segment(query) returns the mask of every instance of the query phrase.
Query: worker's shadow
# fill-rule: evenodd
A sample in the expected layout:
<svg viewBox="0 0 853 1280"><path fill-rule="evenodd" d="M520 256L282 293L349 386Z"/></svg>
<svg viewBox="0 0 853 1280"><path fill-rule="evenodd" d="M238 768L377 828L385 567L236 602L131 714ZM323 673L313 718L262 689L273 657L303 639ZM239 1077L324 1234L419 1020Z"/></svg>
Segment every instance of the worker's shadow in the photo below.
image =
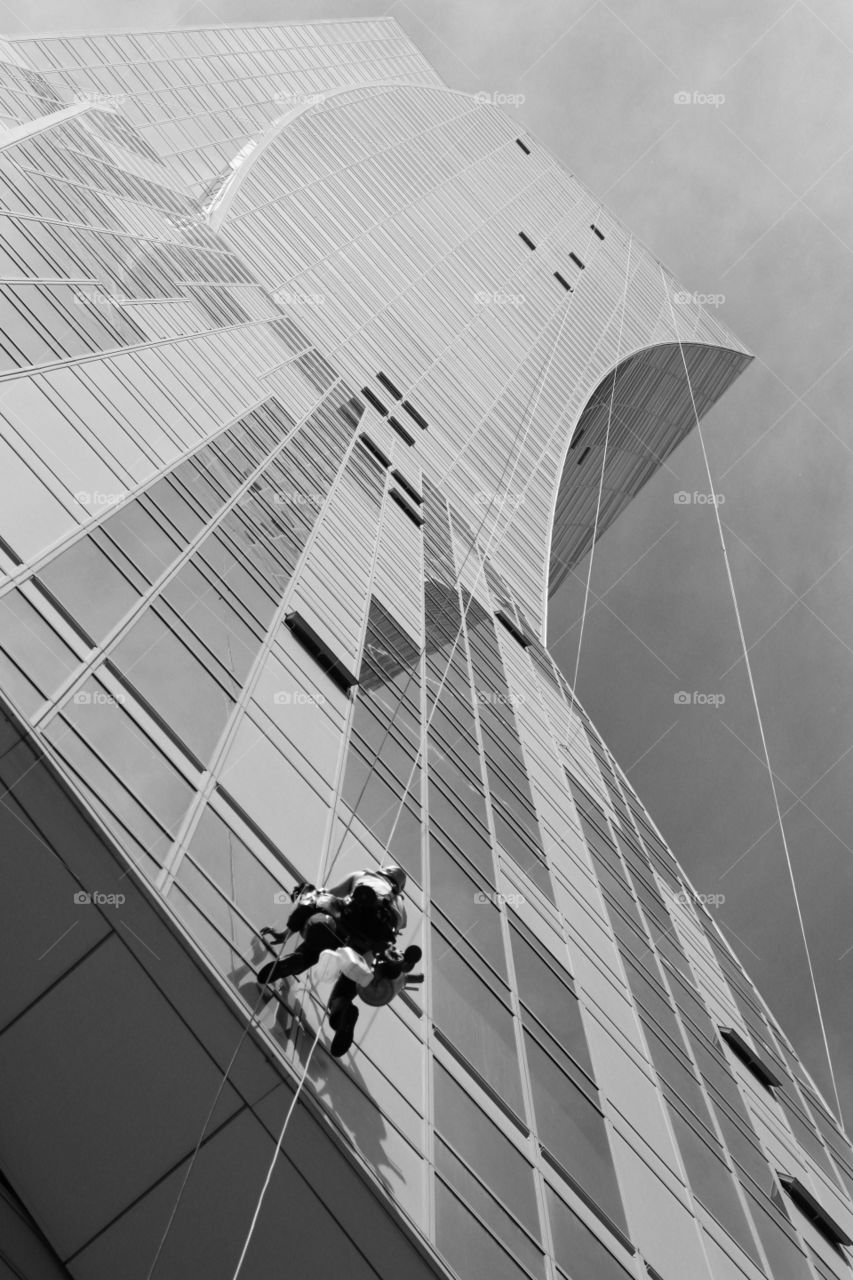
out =
<svg viewBox="0 0 853 1280"><path fill-rule="evenodd" d="M385 1140L389 1130L381 1111L372 1101L369 1085L358 1065L358 1031L364 1029L365 1018L375 1016L378 1010L362 1007L354 1047L339 1063L327 1053L330 1034L327 1022L320 1034L320 1041L311 1058L308 1077L318 1098L327 1108L336 1124L368 1163L390 1194L394 1193L393 1181L386 1178L386 1172L392 1171L401 1176L403 1171L389 1156ZM286 1035L288 1043L288 1056L297 1070L304 1070L316 1036L316 1021L303 1020L300 1013L300 999L302 992L297 990L289 1002L289 1023L286 1032L280 1029L284 1019L278 1020L278 1034Z"/></svg>
<svg viewBox="0 0 853 1280"><path fill-rule="evenodd" d="M381 1112L371 1101L368 1083L358 1065L358 1032L364 1033L368 1024L380 1011L362 1006L354 1047L340 1064L331 1058L326 1050L331 1033L326 1022L320 1034L320 1041L311 1058L308 1078L321 1102L328 1108L334 1120L372 1168L388 1191L393 1193L393 1188L382 1170L403 1172L385 1150L384 1140L388 1132L388 1126ZM252 1011L257 1014L269 1033L280 1045L286 1057L297 1072L305 1071L316 1033L316 1020L304 1017L303 1005L311 1005L302 982L282 983L271 998L276 1004L272 1018L259 1008L267 1003L255 977L257 968L275 955L257 937L253 941L250 959L236 964L227 976Z"/></svg>

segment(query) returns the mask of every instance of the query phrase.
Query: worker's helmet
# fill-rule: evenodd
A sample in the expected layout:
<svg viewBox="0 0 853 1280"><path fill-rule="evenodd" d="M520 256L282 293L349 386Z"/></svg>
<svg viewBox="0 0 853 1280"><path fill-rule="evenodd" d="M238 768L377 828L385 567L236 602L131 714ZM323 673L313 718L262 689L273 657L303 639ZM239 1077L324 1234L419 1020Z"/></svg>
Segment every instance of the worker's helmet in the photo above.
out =
<svg viewBox="0 0 853 1280"><path fill-rule="evenodd" d="M381 874L387 878L394 886L397 891L401 893L405 886L407 877L404 869L397 864L393 863L381 868Z"/></svg>

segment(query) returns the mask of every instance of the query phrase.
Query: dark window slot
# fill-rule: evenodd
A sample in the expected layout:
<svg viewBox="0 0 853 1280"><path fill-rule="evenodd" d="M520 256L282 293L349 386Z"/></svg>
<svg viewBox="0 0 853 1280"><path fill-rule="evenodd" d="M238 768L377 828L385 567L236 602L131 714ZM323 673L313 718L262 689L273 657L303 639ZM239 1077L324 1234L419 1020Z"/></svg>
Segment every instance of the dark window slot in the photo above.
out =
<svg viewBox="0 0 853 1280"><path fill-rule="evenodd" d="M380 372L376 375L377 379L396 400L402 400L403 395L387 376Z"/></svg>
<svg viewBox="0 0 853 1280"><path fill-rule="evenodd" d="M599 239L603 241L605 237L603 232L594 224L590 224L590 228Z"/></svg>
<svg viewBox="0 0 853 1280"><path fill-rule="evenodd" d="M390 495L416 525L419 527L424 524L424 517L413 507L409 503L398 490L391 488Z"/></svg>
<svg viewBox="0 0 853 1280"><path fill-rule="evenodd" d="M338 406L338 413L350 426L357 427L361 417L364 412L364 405L353 396L346 404Z"/></svg>
<svg viewBox="0 0 853 1280"><path fill-rule="evenodd" d="M765 1087L770 1088L781 1085L781 1081L765 1063L735 1028L721 1027L720 1032L721 1036L736 1055L748 1068Z"/></svg>
<svg viewBox="0 0 853 1280"><path fill-rule="evenodd" d="M377 444L366 434L363 433L358 436L358 442L364 446L381 464L385 468L391 467L391 460Z"/></svg>
<svg viewBox="0 0 853 1280"><path fill-rule="evenodd" d="M853 1241L800 1181L798 1178L780 1173L779 1178L781 1184L800 1210L825 1237L836 1246L850 1246Z"/></svg>
<svg viewBox="0 0 853 1280"><path fill-rule="evenodd" d="M387 416L388 412L386 408L370 389L365 387L361 393L370 404L383 416Z"/></svg>
<svg viewBox="0 0 853 1280"><path fill-rule="evenodd" d="M506 611L501 609L496 612L495 616L503 625L523 648L527 648L531 644L529 640Z"/></svg>
<svg viewBox="0 0 853 1280"><path fill-rule="evenodd" d="M402 400L402 406L405 410L422 429L428 429L428 423L424 417L412 406L408 400Z"/></svg>
<svg viewBox="0 0 853 1280"><path fill-rule="evenodd" d="M584 435L586 429L585 427L580 429L575 435L572 440L570 445L570 449L574 449L579 442L582 436Z"/></svg>
<svg viewBox="0 0 853 1280"><path fill-rule="evenodd" d="M554 275L555 279L561 284L566 291L571 292L573 291L572 287L566 280L559 272L555 272Z"/></svg>
<svg viewBox="0 0 853 1280"><path fill-rule="evenodd" d="M423 497L398 469L394 469L391 474L397 483L409 496L417 505L423 504Z"/></svg>
<svg viewBox="0 0 853 1280"><path fill-rule="evenodd" d="M578 466L582 463L590 451L591 446L588 445L578 459Z"/></svg>
<svg viewBox="0 0 853 1280"><path fill-rule="evenodd" d="M347 668L298 611L294 611L286 615L285 622L301 645L315 660L335 684L345 692L358 683L357 676Z"/></svg>
<svg viewBox="0 0 853 1280"><path fill-rule="evenodd" d="M536 246L532 239L523 232L518 232L519 236L524 243L529 249L534 250L536 249Z"/></svg>
<svg viewBox="0 0 853 1280"><path fill-rule="evenodd" d="M529 155L531 154L531 150L525 144L522 140L517 138L516 141L517 144L524 153L524 154Z"/></svg>
<svg viewBox="0 0 853 1280"><path fill-rule="evenodd" d="M574 252L570 252L569 257L575 264L579 269L585 269L585 264L580 259Z"/></svg>
<svg viewBox="0 0 853 1280"><path fill-rule="evenodd" d="M408 446L413 446L415 442L414 438L401 424L394 415L389 415L388 422L404 441Z"/></svg>

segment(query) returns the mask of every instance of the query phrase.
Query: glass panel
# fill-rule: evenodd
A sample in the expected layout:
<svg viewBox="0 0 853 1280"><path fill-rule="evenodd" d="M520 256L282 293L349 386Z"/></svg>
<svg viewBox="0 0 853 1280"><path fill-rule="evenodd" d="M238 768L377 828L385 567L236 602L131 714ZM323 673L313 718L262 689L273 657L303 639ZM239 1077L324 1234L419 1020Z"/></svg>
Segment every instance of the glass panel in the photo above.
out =
<svg viewBox="0 0 853 1280"><path fill-rule="evenodd" d="M433 929L433 1018L436 1026L517 1115L524 1116L512 1014L487 985L473 971L438 931Z"/></svg>
<svg viewBox="0 0 853 1280"><path fill-rule="evenodd" d="M65 550L39 572L39 579L66 610L96 642L101 642L107 634L138 601L140 595L102 550L95 546L90 537L84 537Z"/></svg>
<svg viewBox="0 0 853 1280"><path fill-rule="evenodd" d="M490 900L487 894L439 844L433 843L430 853L431 893L432 899L464 937L467 943L480 951L493 968L506 980L507 972L500 913Z"/></svg>
<svg viewBox="0 0 853 1280"><path fill-rule="evenodd" d="M527 1032L525 1036L539 1139L578 1184L620 1228L627 1231L603 1116Z"/></svg>
<svg viewBox="0 0 853 1280"><path fill-rule="evenodd" d="M523 1280L526 1275L449 1189L439 1177L435 1178L436 1206L436 1238L438 1247L460 1276L468 1280Z"/></svg>
<svg viewBox="0 0 853 1280"><path fill-rule="evenodd" d="M111 661L125 675L176 734L193 752L206 765L233 708L239 688L236 681L230 681L230 694L150 608L135 623L111 655ZM228 679L224 672L220 674L223 681Z"/></svg>
<svg viewBox="0 0 853 1280"><path fill-rule="evenodd" d="M534 1235L539 1236L539 1224L531 1165L448 1072L436 1062L434 1079L435 1127L451 1146L462 1156L494 1193Z"/></svg>
<svg viewBox="0 0 853 1280"><path fill-rule="evenodd" d="M630 1280L630 1275L598 1238L569 1207L550 1185L546 1184L546 1192L554 1245L555 1258L559 1266L574 1280Z"/></svg>
<svg viewBox="0 0 853 1280"><path fill-rule="evenodd" d="M436 1139L436 1168L452 1186L464 1203L484 1220L505 1246L535 1274L544 1275L544 1255L473 1175L441 1140Z"/></svg>
<svg viewBox="0 0 853 1280"><path fill-rule="evenodd" d="M79 664L77 657L22 594L16 590L6 595L0 602L0 634L3 649L47 697L51 696L65 679Z"/></svg>

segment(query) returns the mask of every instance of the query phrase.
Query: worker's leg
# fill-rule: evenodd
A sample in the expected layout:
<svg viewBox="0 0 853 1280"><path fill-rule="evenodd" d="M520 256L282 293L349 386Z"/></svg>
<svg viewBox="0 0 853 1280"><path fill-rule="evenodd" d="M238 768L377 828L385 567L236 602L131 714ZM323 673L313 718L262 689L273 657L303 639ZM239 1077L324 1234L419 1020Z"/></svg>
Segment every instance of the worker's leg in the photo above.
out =
<svg viewBox="0 0 853 1280"><path fill-rule="evenodd" d="M358 1010L353 1003L358 990L356 982L342 975L336 982L329 1001L329 1024L335 1031L330 1050L332 1056L340 1057L349 1049L352 1043L355 1024L358 1018Z"/></svg>
<svg viewBox="0 0 853 1280"><path fill-rule="evenodd" d="M342 940L336 931L333 918L324 914L318 914L311 917L304 927L302 940L298 946L286 956L263 966L258 972L258 981L263 985L285 978L295 976L304 972L316 963L322 950L334 950L341 946Z"/></svg>

